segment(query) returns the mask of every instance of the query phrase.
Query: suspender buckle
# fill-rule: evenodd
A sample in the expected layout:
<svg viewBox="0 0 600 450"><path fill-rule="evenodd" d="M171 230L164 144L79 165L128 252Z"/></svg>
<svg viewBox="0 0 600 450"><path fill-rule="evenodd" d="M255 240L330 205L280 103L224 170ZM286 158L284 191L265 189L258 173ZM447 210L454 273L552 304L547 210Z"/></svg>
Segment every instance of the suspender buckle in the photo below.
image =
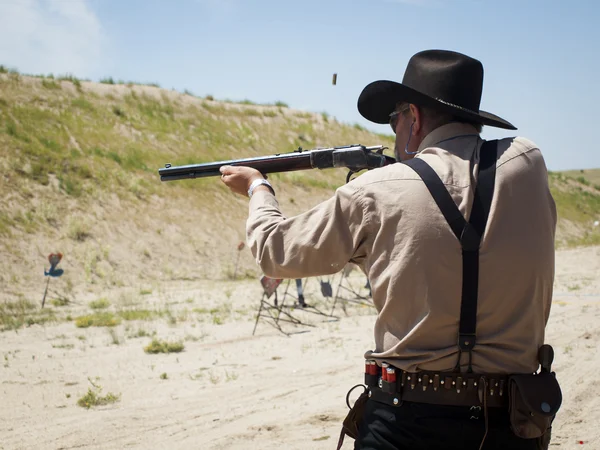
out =
<svg viewBox="0 0 600 450"><path fill-rule="evenodd" d="M476 336L475 333L460 333L459 336L458 344L459 348L463 351L469 351L473 349L475 345L476 340Z"/></svg>

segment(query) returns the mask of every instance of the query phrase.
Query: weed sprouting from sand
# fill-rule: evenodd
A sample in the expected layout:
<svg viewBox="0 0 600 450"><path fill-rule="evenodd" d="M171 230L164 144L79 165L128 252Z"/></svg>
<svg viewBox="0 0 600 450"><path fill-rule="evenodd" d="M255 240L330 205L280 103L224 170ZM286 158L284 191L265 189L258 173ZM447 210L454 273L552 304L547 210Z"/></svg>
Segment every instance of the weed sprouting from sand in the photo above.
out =
<svg viewBox="0 0 600 450"><path fill-rule="evenodd" d="M217 315L216 314L212 316L212 323L216 325L222 325L224 322L223 316Z"/></svg>
<svg viewBox="0 0 600 450"><path fill-rule="evenodd" d="M150 320L161 313L144 309L132 309L130 310L123 310L118 312L119 316L125 320L129 321L138 320Z"/></svg>
<svg viewBox="0 0 600 450"><path fill-rule="evenodd" d="M194 381L199 380L204 378L204 372L209 369L206 368L200 368L197 373L189 375L189 378Z"/></svg>
<svg viewBox="0 0 600 450"><path fill-rule="evenodd" d="M237 373L232 371L230 374L226 369L225 374L225 378L226 382L233 381L237 380L239 376Z"/></svg>
<svg viewBox="0 0 600 450"><path fill-rule="evenodd" d="M218 384L220 380L220 376L215 372L212 370L210 370L209 373L209 379L212 384Z"/></svg>
<svg viewBox="0 0 600 450"><path fill-rule="evenodd" d="M54 306L57 307L61 307L66 306L70 303L68 299L64 297L60 297L53 299L49 302Z"/></svg>
<svg viewBox="0 0 600 450"><path fill-rule="evenodd" d="M165 310L165 316L167 317L167 321L171 326L176 325L177 321L177 319L172 313L169 308Z"/></svg>
<svg viewBox="0 0 600 450"><path fill-rule="evenodd" d="M161 340L154 338L144 349L145 352L150 354L165 353L176 353L180 352L184 350L184 345L181 341L175 342L170 342Z"/></svg>
<svg viewBox="0 0 600 450"><path fill-rule="evenodd" d="M185 341L189 341L196 342L202 340L209 335L206 333L202 333L202 334L198 336L190 334L186 334L184 338Z"/></svg>
<svg viewBox="0 0 600 450"><path fill-rule="evenodd" d="M134 332L131 333L126 337L133 338L152 337L156 335L156 331L149 332L143 328L139 328Z"/></svg>
<svg viewBox="0 0 600 450"><path fill-rule="evenodd" d="M160 375L160 379L163 380L167 380L168 378L168 377L167 373L163 373Z"/></svg>
<svg viewBox="0 0 600 450"><path fill-rule="evenodd" d="M117 334L114 328L109 328L108 331L109 335L111 338L111 344L116 345L120 345L122 342L118 335Z"/></svg>
<svg viewBox="0 0 600 450"><path fill-rule="evenodd" d="M72 349L74 348L74 344L67 343L63 343L61 344L54 344L53 343L52 348L63 349Z"/></svg>
<svg viewBox="0 0 600 450"><path fill-rule="evenodd" d="M105 309L109 307L110 306L110 302L105 298L100 298L89 303L89 307L96 310L101 309Z"/></svg>
<svg viewBox="0 0 600 450"><path fill-rule="evenodd" d="M79 242L83 242L88 238L92 236L91 230L91 226L88 221L79 217L71 217L67 225L67 237L75 241ZM70 188L65 184L65 188L68 194Z"/></svg>
<svg viewBox="0 0 600 450"><path fill-rule="evenodd" d="M93 389L88 387L88 392L77 401L77 405L84 408L89 409L92 407L106 405L114 403L120 401L121 395L119 394L108 393L104 396L101 395L102 388L99 386Z"/></svg>
<svg viewBox="0 0 600 450"><path fill-rule="evenodd" d="M97 327L113 327L120 324L120 318L109 312L99 312L89 315L81 316L76 318L75 323L76 327L81 328L87 328L92 326Z"/></svg>
<svg viewBox="0 0 600 450"><path fill-rule="evenodd" d="M233 309L231 302L226 302L221 304L217 307L209 309L205 308L195 308L191 311L202 316L197 319L200 321L205 321L204 315L210 315L210 322L216 325L220 325L224 324L226 320L231 318Z"/></svg>

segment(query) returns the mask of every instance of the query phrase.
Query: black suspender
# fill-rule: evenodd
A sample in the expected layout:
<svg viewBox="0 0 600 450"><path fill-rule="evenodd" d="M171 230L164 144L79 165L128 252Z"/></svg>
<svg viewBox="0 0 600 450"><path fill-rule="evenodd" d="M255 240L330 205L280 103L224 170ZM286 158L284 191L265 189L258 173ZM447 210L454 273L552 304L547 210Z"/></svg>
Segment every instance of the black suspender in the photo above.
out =
<svg viewBox="0 0 600 450"><path fill-rule="evenodd" d="M458 360L455 367L455 371L460 371L461 356L463 351L467 351L469 355L468 372L472 372L472 350L476 342L476 325L479 271L479 250L481 239L485 230L494 190L497 154L497 141L488 141L482 144L477 187L474 194L473 206L469 222L465 220L440 178L432 168L422 159L415 158L403 163L412 168L422 179L455 235L460 242L462 247L463 275L458 344L459 350Z"/></svg>

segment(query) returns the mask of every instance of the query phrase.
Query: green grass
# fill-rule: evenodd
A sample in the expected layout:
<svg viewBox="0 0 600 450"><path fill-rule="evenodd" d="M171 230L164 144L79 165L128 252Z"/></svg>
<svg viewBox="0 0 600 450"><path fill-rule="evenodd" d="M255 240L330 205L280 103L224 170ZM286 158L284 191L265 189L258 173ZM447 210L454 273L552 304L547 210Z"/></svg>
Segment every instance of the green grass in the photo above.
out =
<svg viewBox="0 0 600 450"><path fill-rule="evenodd" d="M112 313L108 312L96 312L96 313L84 316L80 316L75 319L75 323L76 327L80 328L97 327L113 327L119 325L121 321L119 317Z"/></svg>
<svg viewBox="0 0 600 450"><path fill-rule="evenodd" d="M144 347L144 351L149 354L168 353L178 353L184 351L184 344L181 342L170 342L154 338L151 343Z"/></svg>
<svg viewBox="0 0 600 450"><path fill-rule="evenodd" d="M43 325L47 323L55 322L59 320L51 308L39 309L39 305L21 296L18 300L14 301L0 303L0 331L15 330L23 327L35 325Z"/></svg>
<svg viewBox="0 0 600 450"><path fill-rule="evenodd" d="M576 246L600 245L600 227L592 224L600 219L600 189L596 189L590 180L596 180L596 176L600 176L600 170L587 170L583 172L589 179L582 176L580 171L558 172L549 172L549 179L550 188L558 210L559 219L567 220L571 223L571 227L576 226L582 230L574 236L570 236L559 244L569 247Z"/></svg>
<svg viewBox="0 0 600 450"><path fill-rule="evenodd" d="M577 179L582 178L586 180L588 184L596 185L600 185L600 169L582 169L580 170L572 170L561 172L564 176Z"/></svg>
<svg viewBox="0 0 600 450"><path fill-rule="evenodd" d="M118 312L118 315L125 320L129 321L136 320L150 320L162 314L158 312L142 309L133 309L131 310L123 310Z"/></svg>

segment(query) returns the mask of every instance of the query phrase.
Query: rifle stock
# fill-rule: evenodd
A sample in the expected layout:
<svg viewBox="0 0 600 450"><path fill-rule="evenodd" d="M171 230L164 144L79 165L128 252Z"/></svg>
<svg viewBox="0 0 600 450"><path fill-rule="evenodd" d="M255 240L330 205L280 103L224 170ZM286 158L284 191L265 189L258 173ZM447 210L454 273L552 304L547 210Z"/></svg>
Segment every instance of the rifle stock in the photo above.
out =
<svg viewBox="0 0 600 450"><path fill-rule="evenodd" d="M226 165L251 167L257 169L263 174L313 169L340 168L349 168L348 180L351 174L366 169L378 168L396 162L394 158L382 154L385 146L375 146L367 147L360 145L347 145L349 146L335 147L322 149L306 150L299 149L293 152L259 157L180 166L173 166L166 164L164 168L158 170L161 181L172 181L184 179L220 176L220 168Z"/></svg>

